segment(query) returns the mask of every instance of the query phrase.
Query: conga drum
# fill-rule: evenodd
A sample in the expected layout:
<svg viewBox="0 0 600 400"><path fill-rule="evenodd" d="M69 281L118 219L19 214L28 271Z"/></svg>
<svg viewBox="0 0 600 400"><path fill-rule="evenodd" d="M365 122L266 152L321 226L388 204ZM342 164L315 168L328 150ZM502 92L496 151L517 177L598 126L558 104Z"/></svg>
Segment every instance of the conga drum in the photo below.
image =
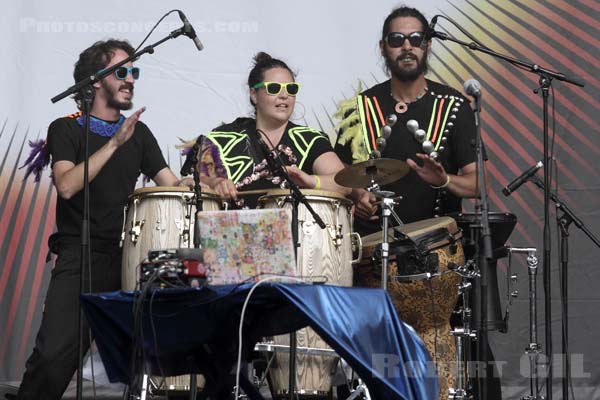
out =
<svg viewBox="0 0 600 400"><path fill-rule="evenodd" d="M186 187L150 187L137 189L130 197L129 202L125 210L125 220L122 235L123 254L122 259L122 289L127 290L136 290L140 276L139 265L147 256L149 250L157 249L193 247L195 195L191 189ZM158 386L157 391L188 391L190 384L189 375L170 377L150 377L154 384ZM216 192L202 188L203 210L214 211L221 209L223 204ZM204 386L204 377L198 374L197 379L198 388Z"/></svg>
<svg viewBox="0 0 600 400"><path fill-rule="evenodd" d="M454 387L456 378L456 348L454 339L450 334L450 320L458 295L458 284L462 278L451 271L452 267L464 264L464 255L460 239L462 235L454 220L448 217L440 217L407 224L388 230L389 253L388 274L388 292L401 319L413 327L422 339L435 362L439 380L440 392L440 399L448 398L448 387ZM354 269L355 286L372 287L381 287L381 253L382 233L378 232L362 238L363 246L362 260Z"/></svg>
<svg viewBox="0 0 600 400"><path fill-rule="evenodd" d="M316 190L302 190L309 203L326 225L326 229L321 229L303 203L298 205L298 235L300 246L297 250L297 275L305 278L322 276L327 279L326 283L343 286L351 286L353 281L352 270L352 216L351 212L352 202L338 193ZM309 355L298 352L296 359L296 394L298 398L317 398L329 396L332 388L335 369L339 359L333 356ZM273 398L289 398L289 355L284 353L274 353L274 358L267 374ZM292 208L292 202L289 190L277 190L270 191L258 200L258 208ZM321 349L331 349L310 327L297 331L297 346ZM272 338L275 344L289 346L289 334Z"/></svg>
<svg viewBox="0 0 600 400"><path fill-rule="evenodd" d="M126 290L135 290L139 279L139 265L147 256L149 250L156 249L193 247L195 196L193 191L186 187L150 187L137 189L130 197L129 202L125 210L125 220L122 235L123 256L122 261L122 287ZM203 210L212 211L220 210L223 204L219 196L214 191L202 188Z"/></svg>

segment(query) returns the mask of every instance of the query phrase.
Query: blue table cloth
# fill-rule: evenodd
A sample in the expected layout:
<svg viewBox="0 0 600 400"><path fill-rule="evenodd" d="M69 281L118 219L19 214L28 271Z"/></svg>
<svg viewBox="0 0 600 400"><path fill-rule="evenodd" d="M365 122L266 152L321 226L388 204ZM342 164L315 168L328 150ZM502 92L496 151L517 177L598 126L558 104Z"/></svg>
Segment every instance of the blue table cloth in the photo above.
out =
<svg viewBox="0 0 600 400"><path fill-rule="evenodd" d="M400 321L387 293L380 289L374 289L316 285L270 283L260 285L254 290L246 310L243 334L243 355L249 355L260 338L290 332L308 326L314 329L364 380L373 396L378 399L436 399L438 394L437 376L430 356L421 340L412 328ZM236 363L238 346L238 326L243 304L253 284L244 284L182 289L159 289L145 297L142 324L144 353L151 372L157 374L161 371L166 376L203 373L209 383L230 374ZM109 379L113 382L130 383L134 325L133 306L136 299L136 293L119 291L108 293L82 295L82 306L93 333Z"/></svg>

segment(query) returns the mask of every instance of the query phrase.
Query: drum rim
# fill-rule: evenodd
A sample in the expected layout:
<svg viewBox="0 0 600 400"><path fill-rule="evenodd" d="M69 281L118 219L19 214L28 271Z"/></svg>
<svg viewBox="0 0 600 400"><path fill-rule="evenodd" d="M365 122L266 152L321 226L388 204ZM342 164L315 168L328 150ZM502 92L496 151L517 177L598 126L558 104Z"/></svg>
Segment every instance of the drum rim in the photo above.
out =
<svg viewBox="0 0 600 400"><path fill-rule="evenodd" d="M338 200L343 202L352 203L352 201L343 195L337 192L320 190L312 189L300 189L307 199L318 200L325 200L329 201L332 199ZM291 197L290 189L270 189L272 190L267 190L265 195L259 197L258 202L265 201L270 198L281 197Z"/></svg>
<svg viewBox="0 0 600 400"><path fill-rule="evenodd" d="M453 218L457 224L464 223L472 223L476 217L481 215L481 213L471 212L457 212L455 213L447 214L446 216ZM509 222L517 221L517 217L516 214L509 212L499 212L488 212L488 216L491 221L496 222L500 222L504 221Z"/></svg>
<svg viewBox="0 0 600 400"><path fill-rule="evenodd" d="M169 195L175 193L181 193L193 195L195 194L193 189L189 187L185 186L153 186L149 187L144 187L135 189L133 193L129 197L137 197L141 195L152 195L156 196L161 195ZM217 193L214 190L206 188L202 188L201 192L202 194L206 193L210 195L215 197L219 197Z"/></svg>

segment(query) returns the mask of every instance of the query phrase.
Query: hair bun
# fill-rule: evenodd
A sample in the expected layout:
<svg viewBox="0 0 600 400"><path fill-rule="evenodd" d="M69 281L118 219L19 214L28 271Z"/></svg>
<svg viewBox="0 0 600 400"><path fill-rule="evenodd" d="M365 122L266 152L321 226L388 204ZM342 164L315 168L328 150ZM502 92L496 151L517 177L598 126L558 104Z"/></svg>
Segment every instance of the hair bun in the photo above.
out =
<svg viewBox="0 0 600 400"><path fill-rule="evenodd" d="M273 58L268 54L264 52L260 52L256 54L254 58L255 65L259 65L271 62Z"/></svg>

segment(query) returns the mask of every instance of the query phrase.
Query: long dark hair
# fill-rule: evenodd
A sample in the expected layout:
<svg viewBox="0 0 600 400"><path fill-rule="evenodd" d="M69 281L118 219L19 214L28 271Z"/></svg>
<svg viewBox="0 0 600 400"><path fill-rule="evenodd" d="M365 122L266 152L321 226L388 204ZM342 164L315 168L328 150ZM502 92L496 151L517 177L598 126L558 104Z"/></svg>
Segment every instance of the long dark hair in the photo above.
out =
<svg viewBox="0 0 600 400"><path fill-rule="evenodd" d="M265 72L271 69L276 68L282 68L287 69L295 81L295 75L288 65L283 61L272 57L268 54L264 52L259 52L253 57L254 65L248 76L248 85L250 89L255 85L263 81ZM255 106L255 105L250 98L251 105Z"/></svg>
<svg viewBox="0 0 600 400"><path fill-rule="evenodd" d="M121 49L131 56L136 52L129 42L115 39L110 39L105 41L98 41L81 53L77 62L76 62L73 75L76 83L94 74L98 71L106 67L109 63L116 50ZM74 99L79 109L82 109L82 103L81 93L74 94Z"/></svg>

